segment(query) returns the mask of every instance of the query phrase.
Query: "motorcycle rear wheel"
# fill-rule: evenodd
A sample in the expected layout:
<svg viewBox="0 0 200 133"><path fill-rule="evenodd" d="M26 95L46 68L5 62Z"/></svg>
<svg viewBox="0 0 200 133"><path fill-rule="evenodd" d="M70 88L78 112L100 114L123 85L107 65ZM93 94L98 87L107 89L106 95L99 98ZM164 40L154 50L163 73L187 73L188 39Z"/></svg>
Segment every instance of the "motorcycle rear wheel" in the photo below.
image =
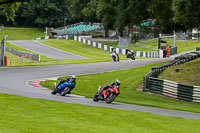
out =
<svg viewBox="0 0 200 133"><path fill-rule="evenodd" d="M116 94L114 93L110 93L107 98L106 101L106 103L110 103L114 101L116 97Z"/></svg>
<svg viewBox="0 0 200 133"><path fill-rule="evenodd" d="M71 90L69 89L71 88L68 87L64 88L65 89L61 92L61 96L65 96L67 94L69 94L67 93Z"/></svg>

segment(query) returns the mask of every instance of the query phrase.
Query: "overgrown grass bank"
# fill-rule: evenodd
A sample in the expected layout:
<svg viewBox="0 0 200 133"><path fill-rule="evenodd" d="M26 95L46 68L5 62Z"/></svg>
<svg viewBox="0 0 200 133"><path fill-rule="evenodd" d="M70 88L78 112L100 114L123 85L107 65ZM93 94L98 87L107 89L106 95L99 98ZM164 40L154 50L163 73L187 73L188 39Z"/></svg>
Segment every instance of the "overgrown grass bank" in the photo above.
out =
<svg viewBox="0 0 200 133"><path fill-rule="evenodd" d="M200 129L200 120L185 119L183 118L167 117L153 114L134 111L129 111L107 108L86 106L82 105L71 104L53 101L36 99L26 98L18 96L4 94L0 94L0 122L0 133L19 133L23 132L46 133L52 132L83 133L93 132L98 133L107 132L124 133L128 133L132 132L141 133L153 133L157 132L162 133L197 133Z"/></svg>
<svg viewBox="0 0 200 133"><path fill-rule="evenodd" d="M35 28L28 28L12 27L5 27L1 28L2 30L0 32L0 40L2 40L5 35L8 34L8 36L7 40L34 40L39 37L44 36L44 33L45 29Z"/></svg>
<svg viewBox="0 0 200 133"><path fill-rule="evenodd" d="M188 62L187 63L172 67L166 69L159 77L160 78L169 80L177 82L182 84L195 85L200 86L200 58L196 59L192 61Z"/></svg>
<svg viewBox="0 0 200 133"><path fill-rule="evenodd" d="M77 76L77 84L76 88L72 91L72 93L85 96L91 98L93 98L94 95L97 91L99 85L106 85L110 83L110 82L114 82L117 78L121 80L121 93L116 99L116 101L121 102L140 105L155 107L171 109L187 111L196 112L200 113L200 104L186 102L167 98L153 94L143 93L145 92L136 91L137 88L141 88L143 83L143 77L148 74L151 70L152 67L160 66L161 65L167 63L165 62L161 63L159 63L151 65L145 66L129 69L110 72L101 73L99 74L83 75ZM46 81L44 85L46 87L52 89L53 87L53 82L55 81ZM62 77L58 80L63 79Z"/></svg>

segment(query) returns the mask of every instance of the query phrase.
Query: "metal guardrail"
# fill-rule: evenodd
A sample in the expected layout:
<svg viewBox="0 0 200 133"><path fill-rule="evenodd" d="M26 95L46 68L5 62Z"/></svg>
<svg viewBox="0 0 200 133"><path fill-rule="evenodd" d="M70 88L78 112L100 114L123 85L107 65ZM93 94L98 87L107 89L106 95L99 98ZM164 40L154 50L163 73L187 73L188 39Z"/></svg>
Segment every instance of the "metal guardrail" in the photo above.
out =
<svg viewBox="0 0 200 133"><path fill-rule="evenodd" d="M157 67L152 68L152 70L149 74L144 77L143 84L143 91L149 91L149 79L150 77L157 78L159 74L160 74L167 68L181 64L183 64L190 61L200 57L200 51L194 51L196 52L191 52L180 56L175 58L174 60L164 65Z"/></svg>
<svg viewBox="0 0 200 133"><path fill-rule="evenodd" d="M29 59L31 60L40 61L40 55L33 54L21 51L13 49L13 48L6 46L6 51L7 51L17 56Z"/></svg>

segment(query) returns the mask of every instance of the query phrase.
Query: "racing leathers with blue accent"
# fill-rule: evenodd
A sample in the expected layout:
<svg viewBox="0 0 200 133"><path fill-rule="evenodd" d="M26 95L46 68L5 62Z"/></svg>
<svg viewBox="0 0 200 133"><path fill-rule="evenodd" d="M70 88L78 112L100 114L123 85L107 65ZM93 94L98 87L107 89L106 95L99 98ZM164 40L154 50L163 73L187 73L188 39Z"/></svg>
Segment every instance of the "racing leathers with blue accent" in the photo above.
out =
<svg viewBox="0 0 200 133"><path fill-rule="evenodd" d="M65 87L69 87L70 89L69 93L67 94L70 94L71 90L73 90L75 88L76 82L71 79L73 78L67 78L67 79L60 81L57 87L57 92L60 93L62 92Z"/></svg>

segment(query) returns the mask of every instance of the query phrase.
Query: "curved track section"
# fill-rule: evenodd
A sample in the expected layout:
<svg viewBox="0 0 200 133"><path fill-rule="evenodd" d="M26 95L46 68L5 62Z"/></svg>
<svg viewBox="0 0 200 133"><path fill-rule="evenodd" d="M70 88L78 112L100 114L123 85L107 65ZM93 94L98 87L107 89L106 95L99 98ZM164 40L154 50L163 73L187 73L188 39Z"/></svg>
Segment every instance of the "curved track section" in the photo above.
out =
<svg viewBox="0 0 200 133"><path fill-rule="evenodd" d="M11 43L12 43L12 44L26 49L34 52L51 58L60 59L89 59L78 55L77 55L64 51L48 46L37 41L25 40L23 41L7 41Z"/></svg>
<svg viewBox="0 0 200 133"><path fill-rule="evenodd" d="M0 93L14 94L26 97L44 99L59 101L70 103L80 104L92 106L103 107L109 107L117 109L131 110L135 110L145 112L153 113L168 116L180 117L187 118L196 119L200 119L200 114L187 112L163 109L148 107L120 103L106 104L102 102L95 103L90 99L82 97L73 96L68 96L64 97L52 95L50 92L43 88L38 87L34 87L28 84L28 81L36 79L40 79L53 77L57 77L69 75L76 74L76 75L81 74L98 73L123 69L147 65L163 61L170 60L169 59L149 59L139 60L131 61L133 60L122 61L118 63L114 62L91 63L81 64L56 65L52 66L27 67L5 68L0 68Z"/></svg>

